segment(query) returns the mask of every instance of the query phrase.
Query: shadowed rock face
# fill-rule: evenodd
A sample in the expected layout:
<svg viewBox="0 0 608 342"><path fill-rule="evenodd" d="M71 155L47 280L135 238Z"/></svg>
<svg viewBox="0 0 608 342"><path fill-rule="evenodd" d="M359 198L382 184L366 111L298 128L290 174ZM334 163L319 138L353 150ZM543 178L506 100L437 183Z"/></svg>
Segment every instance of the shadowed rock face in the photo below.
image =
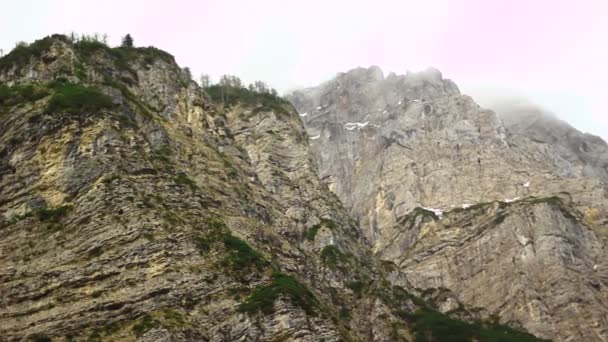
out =
<svg viewBox="0 0 608 342"><path fill-rule="evenodd" d="M608 327L606 243L607 206L606 165L608 150L601 139L580 133L564 123L545 115L521 111L516 115L499 116L479 106L436 70L402 76L390 75L384 78L377 67L348 71L317 87L297 91L287 97L297 109L311 139L311 147L316 155L320 176L359 220L363 234L380 257L398 264L397 282L421 288L448 288L464 303L485 309L487 315L498 315L501 320L515 322L538 335L559 340L606 340ZM519 212L507 211L498 218L452 211L449 221L442 213L496 201L511 203L521 199L548 198L558 195L564 197L574 220L566 222L552 209L527 201L518 204ZM403 224L421 206L437 217L432 224ZM575 313L581 310L590 315L583 318ZM523 228L528 235L517 233Z"/></svg>

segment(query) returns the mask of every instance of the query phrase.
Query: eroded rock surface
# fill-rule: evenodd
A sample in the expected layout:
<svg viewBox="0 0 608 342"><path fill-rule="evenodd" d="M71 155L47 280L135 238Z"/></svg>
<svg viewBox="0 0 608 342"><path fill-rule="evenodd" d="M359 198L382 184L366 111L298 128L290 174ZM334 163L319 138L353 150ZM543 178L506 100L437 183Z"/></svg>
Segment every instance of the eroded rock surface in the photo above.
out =
<svg viewBox="0 0 608 342"><path fill-rule="evenodd" d="M559 340L584 340L605 341L608 337L604 327L608 326L606 245L607 209L606 163L608 150L601 139L585 135L551 117L503 116L482 108L434 69L402 76L391 74L385 77L377 67L353 69L317 87L296 91L287 97L298 110L309 134L319 167L319 175L359 221L364 235L377 255L398 265L399 271L394 276L394 282L431 290L444 287L467 305L483 309L485 316L494 315L544 337ZM497 217L475 211L475 216L459 210L493 202L514 203L519 210L502 213ZM553 207L534 204L532 200L551 198L558 196L568 203L567 214L575 219L565 218ZM432 223L409 222L409 218L422 210L433 217Z"/></svg>
<svg viewBox="0 0 608 342"><path fill-rule="evenodd" d="M393 263L383 262L372 253L357 223L320 178L308 136L293 106L277 96L233 87L200 89L167 53L153 48L111 48L91 40L75 42L59 34L18 48L0 60L0 341L342 341L412 341L446 334L445 326L455 326L461 340L475 341L497 335L512 341L537 341L532 335L490 322L473 322L481 316L462 304L453 292L443 291L436 297L403 282L391 284L387 279L401 276Z"/></svg>

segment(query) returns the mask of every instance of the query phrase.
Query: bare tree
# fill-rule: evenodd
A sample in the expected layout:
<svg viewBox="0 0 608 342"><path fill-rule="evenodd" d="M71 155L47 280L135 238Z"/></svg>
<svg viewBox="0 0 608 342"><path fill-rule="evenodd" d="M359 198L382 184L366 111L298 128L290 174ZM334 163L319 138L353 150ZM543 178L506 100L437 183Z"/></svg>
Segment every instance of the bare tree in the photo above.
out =
<svg viewBox="0 0 608 342"><path fill-rule="evenodd" d="M192 80L192 75L191 71L189 67L184 67L183 70L184 74L186 77L188 81Z"/></svg>
<svg viewBox="0 0 608 342"><path fill-rule="evenodd" d="M232 76L231 79L231 86L237 88L243 88L243 86L242 82L240 78L236 76Z"/></svg>
<svg viewBox="0 0 608 342"><path fill-rule="evenodd" d="M231 82L230 76L228 75L222 75L220 78L219 82L218 84L223 87L227 87L230 86Z"/></svg>
<svg viewBox="0 0 608 342"><path fill-rule="evenodd" d="M260 93L267 93L269 92L268 87L264 82L260 81L256 81L254 84L255 90Z"/></svg>
<svg viewBox="0 0 608 342"><path fill-rule="evenodd" d="M207 88L211 85L210 76L206 74L202 74L200 77L200 86L203 88Z"/></svg>

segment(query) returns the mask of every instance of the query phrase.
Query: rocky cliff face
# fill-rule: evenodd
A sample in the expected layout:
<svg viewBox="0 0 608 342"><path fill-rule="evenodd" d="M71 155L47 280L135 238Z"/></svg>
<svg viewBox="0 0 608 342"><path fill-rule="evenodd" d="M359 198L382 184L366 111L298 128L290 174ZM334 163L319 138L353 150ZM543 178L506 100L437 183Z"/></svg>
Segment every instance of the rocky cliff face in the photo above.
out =
<svg viewBox="0 0 608 342"><path fill-rule="evenodd" d="M371 253L358 226L338 199L320 179L307 135L295 109L284 100L271 95L230 88L219 89L231 104L222 106L216 99L217 88L204 90L198 87L167 53L153 48L111 48L93 41L73 42L62 36L54 36L17 49L0 61L0 340L153 341L257 341L261 340L326 341L409 341L455 334L464 340L492 340L498 336L515 341L534 341L534 337L491 322L461 322L481 318L447 291L440 300L403 282L391 284L386 277L394 277L395 265L381 261ZM436 311L446 299L461 308L448 316Z"/></svg>
<svg viewBox="0 0 608 342"><path fill-rule="evenodd" d="M578 175L590 178L598 178L605 182L608 178L608 144L599 137L580 132L565 122L560 120L551 114L545 112L540 109L528 104L513 102L507 102L496 105L496 110L508 131L512 134L514 139L530 140L538 145L548 146L547 153L561 156L575 169Z"/></svg>
<svg viewBox="0 0 608 342"><path fill-rule="evenodd" d="M501 321L520 325L540 336L560 340L606 340L608 321L606 247L606 145L601 139L585 136L564 124L552 119L531 121L511 115L502 117L481 108L469 97L461 94L453 82L446 79L436 70L402 76L391 74L385 77L377 67L348 71L317 87L294 92L287 97L298 110L308 132L319 166L319 175L359 221L364 235L378 256L399 265L392 282L427 289L446 289L455 294L459 301L482 309L484 316L497 315Z"/></svg>

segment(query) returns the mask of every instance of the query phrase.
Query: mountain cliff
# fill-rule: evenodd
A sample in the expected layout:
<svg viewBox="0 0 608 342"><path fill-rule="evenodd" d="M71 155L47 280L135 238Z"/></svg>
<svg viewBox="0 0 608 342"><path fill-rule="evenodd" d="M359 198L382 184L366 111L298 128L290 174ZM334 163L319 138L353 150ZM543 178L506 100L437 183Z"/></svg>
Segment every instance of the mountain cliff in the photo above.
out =
<svg viewBox="0 0 608 342"><path fill-rule="evenodd" d="M533 121L529 110L515 109L501 116L479 107L470 97L461 94L457 86L434 69L403 75L389 74L386 78L378 67L352 69L317 87L299 90L288 95L306 126L319 168L319 175L359 222L364 236L377 256L398 266L391 276L392 283L432 291L444 290L453 293L458 301L472 307L478 307L482 317L498 317L499 322L522 326L535 335L560 341L573 340L608 340L608 273L606 245L607 201L606 171L608 151L602 139L583 134L550 116L533 114ZM446 299L445 311L454 307Z"/></svg>
<svg viewBox="0 0 608 342"><path fill-rule="evenodd" d="M359 225L319 176L315 154L310 150L310 140L295 108L282 98L237 87L213 86L202 90L168 53L154 48L110 47L93 40L75 41L59 34L17 48L0 60L0 340L5 341L279 341L422 341L433 340L536 341L533 336L519 331L520 325L505 326L481 316L475 308L463 304L448 289L438 294L400 280L397 267L373 254Z"/></svg>

